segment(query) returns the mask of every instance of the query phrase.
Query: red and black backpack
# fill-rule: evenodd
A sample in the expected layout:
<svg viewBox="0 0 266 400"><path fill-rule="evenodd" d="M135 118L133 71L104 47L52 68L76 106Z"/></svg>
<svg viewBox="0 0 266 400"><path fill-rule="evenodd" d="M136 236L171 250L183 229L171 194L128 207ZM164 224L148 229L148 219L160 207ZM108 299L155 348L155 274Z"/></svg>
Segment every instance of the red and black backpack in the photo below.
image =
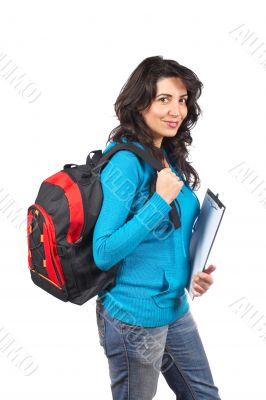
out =
<svg viewBox="0 0 266 400"><path fill-rule="evenodd" d="M92 250L92 238L94 227L101 209L103 197L102 188L100 180L100 172L116 152L122 150L130 150L147 162L156 170L150 186L150 192L148 200L155 191L157 174L163 167L159 161L153 157L149 149L144 150L130 143L118 144L104 154L99 150L90 152L84 165L66 164L62 170L44 180L40 187L35 203L28 208L27 221L28 262L32 280L35 284L57 298L63 301L81 305L96 295L99 291L115 284L115 276L119 263L107 271L100 270L94 262ZM180 222L178 213L173 201L170 215L175 227L180 227ZM93 158L89 156L94 153Z"/></svg>

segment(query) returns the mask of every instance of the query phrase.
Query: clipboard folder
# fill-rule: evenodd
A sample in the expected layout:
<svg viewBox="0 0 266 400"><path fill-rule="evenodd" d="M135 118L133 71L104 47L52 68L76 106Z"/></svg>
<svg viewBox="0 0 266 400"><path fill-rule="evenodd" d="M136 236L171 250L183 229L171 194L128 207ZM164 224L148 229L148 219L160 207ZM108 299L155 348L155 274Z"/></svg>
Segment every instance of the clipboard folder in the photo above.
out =
<svg viewBox="0 0 266 400"><path fill-rule="evenodd" d="M193 275L204 270L207 261L215 239L226 207L222 203L218 197L218 193L216 196L210 189L207 189L200 211L198 218L194 224L191 238L189 251L190 257L190 268L191 274L186 288L193 301L194 296L192 293L192 279Z"/></svg>

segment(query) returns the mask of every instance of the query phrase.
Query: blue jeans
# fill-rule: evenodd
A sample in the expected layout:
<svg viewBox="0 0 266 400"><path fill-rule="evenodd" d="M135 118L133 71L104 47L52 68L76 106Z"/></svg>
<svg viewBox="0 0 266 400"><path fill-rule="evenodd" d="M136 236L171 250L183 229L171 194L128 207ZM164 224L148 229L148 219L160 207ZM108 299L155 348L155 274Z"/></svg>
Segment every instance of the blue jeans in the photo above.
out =
<svg viewBox="0 0 266 400"><path fill-rule="evenodd" d="M96 307L96 316L100 343L108 360L113 400L152 400L156 394L159 375L161 371L169 386L175 394L177 400L219 400L218 388L214 384L213 379L209 365L198 331L197 327L190 310L183 316L169 325L152 328L145 328L138 326L126 324L112 317L103 306L99 298L97 298Z"/></svg>

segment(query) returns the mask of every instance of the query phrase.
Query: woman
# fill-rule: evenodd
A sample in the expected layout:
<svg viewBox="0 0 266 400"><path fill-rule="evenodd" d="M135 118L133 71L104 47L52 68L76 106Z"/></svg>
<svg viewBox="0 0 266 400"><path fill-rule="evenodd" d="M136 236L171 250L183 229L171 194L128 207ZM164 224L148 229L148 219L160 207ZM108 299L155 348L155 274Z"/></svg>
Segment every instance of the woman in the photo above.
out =
<svg viewBox="0 0 266 400"><path fill-rule="evenodd" d="M116 152L101 172L101 182L103 190L103 204L93 233L93 251L95 263L101 270L105 271L120 262L116 277L116 284L100 292L97 300L96 313L100 343L108 360L112 394L114 400L150 400L155 396L160 370L178 399L220 399L217 388L214 384L207 358L194 320L190 311L185 289L189 278L189 245L193 226L200 210L199 201L193 191L199 184L199 178L195 170L186 159L188 155L187 146L192 143L190 132L202 111L197 103L203 85L192 71L173 60L165 60L160 56L146 58L135 69L122 89L115 104L115 109L120 125L112 131L108 139L110 143L104 153L120 142L130 142L143 149L149 148L152 153L166 167L157 173L156 191L149 197L150 184L156 175L156 171L146 162L129 150L123 150ZM206 292L213 282L211 274L216 268L212 265L192 278L194 296L199 296ZM176 228L172 225L169 214L171 202L175 202L182 226Z"/></svg>

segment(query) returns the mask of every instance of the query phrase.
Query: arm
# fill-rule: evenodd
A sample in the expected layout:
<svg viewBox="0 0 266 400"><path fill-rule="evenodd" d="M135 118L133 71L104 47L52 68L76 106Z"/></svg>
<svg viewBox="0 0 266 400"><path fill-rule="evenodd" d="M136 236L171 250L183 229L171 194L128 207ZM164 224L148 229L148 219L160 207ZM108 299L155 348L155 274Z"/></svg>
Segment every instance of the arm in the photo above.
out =
<svg viewBox="0 0 266 400"><path fill-rule="evenodd" d="M152 196L134 215L127 223L126 221L137 190L141 182L142 168L137 156L129 151L123 150L115 154L101 172L101 181L103 193L103 200L102 207L94 228L93 239L93 255L95 263L101 270L107 270L131 253L155 226L164 219L171 209L171 207L156 191Z"/></svg>

